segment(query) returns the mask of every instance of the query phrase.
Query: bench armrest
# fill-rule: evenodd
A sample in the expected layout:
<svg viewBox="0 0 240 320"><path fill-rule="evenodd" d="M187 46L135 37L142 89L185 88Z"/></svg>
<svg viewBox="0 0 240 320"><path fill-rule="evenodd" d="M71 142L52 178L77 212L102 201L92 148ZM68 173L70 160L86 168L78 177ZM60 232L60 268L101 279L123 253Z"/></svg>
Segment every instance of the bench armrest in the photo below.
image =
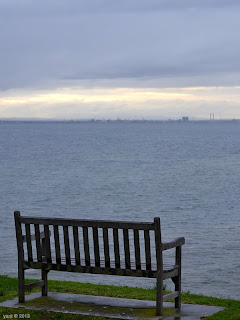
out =
<svg viewBox="0 0 240 320"><path fill-rule="evenodd" d="M40 234L40 239L44 239L45 238L45 234L43 230ZM22 239L23 242L27 242L27 238L25 234L24 236L23 234ZM33 235L31 235L31 241L35 241L36 239L35 234ZM51 237L51 233L49 230L49 234Z"/></svg>
<svg viewBox="0 0 240 320"><path fill-rule="evenodd" d="M183 237L179 237L181 238L178 238L170 242L168 242L162 243L162 249L163 251L166 250L177 247L181 246L185 244L185 238Z"/></svg>

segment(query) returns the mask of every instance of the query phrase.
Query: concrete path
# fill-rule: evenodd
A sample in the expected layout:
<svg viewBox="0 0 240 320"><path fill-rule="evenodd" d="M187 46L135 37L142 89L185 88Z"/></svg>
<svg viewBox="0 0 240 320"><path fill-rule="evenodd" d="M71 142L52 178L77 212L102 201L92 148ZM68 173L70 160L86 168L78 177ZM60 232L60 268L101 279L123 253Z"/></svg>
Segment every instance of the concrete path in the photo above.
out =
<svg viewBox="0 0 240 320"><path fill-rule="evenodd" d="M136 320L151 320L155 319L178 320L197 320L202 319L219 311L225 308L200 305L191 305L183 304L181 310L175 309L173 303L164 303L164 313L163 317L155 317L155 302L142 300L102 297L86 295L59 293L51 293L50 291L48 297L41 297L40 293L33 293L26 296L26 304L19 304L17 298L0 303L0 306L15 308L21 308L46 310L56 312L70 313L95 316L101 316L109 318Z"/></svg>

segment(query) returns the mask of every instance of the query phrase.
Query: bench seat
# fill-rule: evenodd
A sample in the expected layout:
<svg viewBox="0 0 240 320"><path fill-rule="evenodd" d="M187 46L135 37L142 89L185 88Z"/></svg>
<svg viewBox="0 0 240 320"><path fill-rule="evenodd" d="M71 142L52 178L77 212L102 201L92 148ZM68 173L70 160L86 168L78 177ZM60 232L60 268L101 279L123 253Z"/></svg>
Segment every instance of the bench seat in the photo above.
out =
<svg viewBox="0 0 240 320"><path fill-rule="evenodd" d="M94 258L90 260L90 265L86 265L86 261L82 258L80 264L76 264L75 259L71 258L71 264L67 264L65 258L61 258L61 263L57 263L55 258L52 258L52 262L50 263L47 262L47 258L43 256L42 262L38 262L35 258L32 262L23 260L23 265L25 269L41 269L44 267L45 270L49 270L65 271L83 273L101 274L133 276L153 278L157 278L157 265L152 263L151 267L151 271L146 269L146 263L141 263L141 269L136 269L136 263L131 262L131 269L127 269L124 261L120 261L120 268L115 268L115 261L110 261L110 267L105 267L105 260L100 260L100 266L96 267ZM173 277L178 275L178 265L163 264L163 280Z"/></svg>

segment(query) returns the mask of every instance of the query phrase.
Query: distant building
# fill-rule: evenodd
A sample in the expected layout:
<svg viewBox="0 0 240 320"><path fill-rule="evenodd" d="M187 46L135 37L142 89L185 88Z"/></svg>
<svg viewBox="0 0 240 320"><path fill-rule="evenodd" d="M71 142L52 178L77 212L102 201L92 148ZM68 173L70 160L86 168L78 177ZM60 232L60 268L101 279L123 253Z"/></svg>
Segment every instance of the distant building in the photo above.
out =
<svg viewBox="0 0 240 320"><path fill-rule="evenodd" d="M182 121L184 122L188 122L189 120L189 118L187 117L182 117Z"/></svg>

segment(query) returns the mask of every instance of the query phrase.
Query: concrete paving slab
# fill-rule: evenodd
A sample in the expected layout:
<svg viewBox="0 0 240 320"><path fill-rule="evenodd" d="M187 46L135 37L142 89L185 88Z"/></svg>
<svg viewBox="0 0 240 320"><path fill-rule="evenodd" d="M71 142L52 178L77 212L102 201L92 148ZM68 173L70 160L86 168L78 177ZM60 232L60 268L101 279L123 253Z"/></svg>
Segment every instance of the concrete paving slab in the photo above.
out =
<svg viewBox="0 0 240 320"><path fill-rule="evenodd" d="M173 303L164 303L164 313L162 317L155 317L155 302L151 301L131 299L127 299L86 295L49 292L48 297L41 297L41 293L33 293L29 295L26 295L26 303L20 305L17 298L0 303L0 306L15 308L22 308L40 310L87 315L96 316L101 316L111 318L134 320L153 320L157 319L176 320L196 320L203 319L207 316L211 315L224 309L225 308L211 306L199 305L192 305L182 304L181 310L175 309Z"/></svg>

